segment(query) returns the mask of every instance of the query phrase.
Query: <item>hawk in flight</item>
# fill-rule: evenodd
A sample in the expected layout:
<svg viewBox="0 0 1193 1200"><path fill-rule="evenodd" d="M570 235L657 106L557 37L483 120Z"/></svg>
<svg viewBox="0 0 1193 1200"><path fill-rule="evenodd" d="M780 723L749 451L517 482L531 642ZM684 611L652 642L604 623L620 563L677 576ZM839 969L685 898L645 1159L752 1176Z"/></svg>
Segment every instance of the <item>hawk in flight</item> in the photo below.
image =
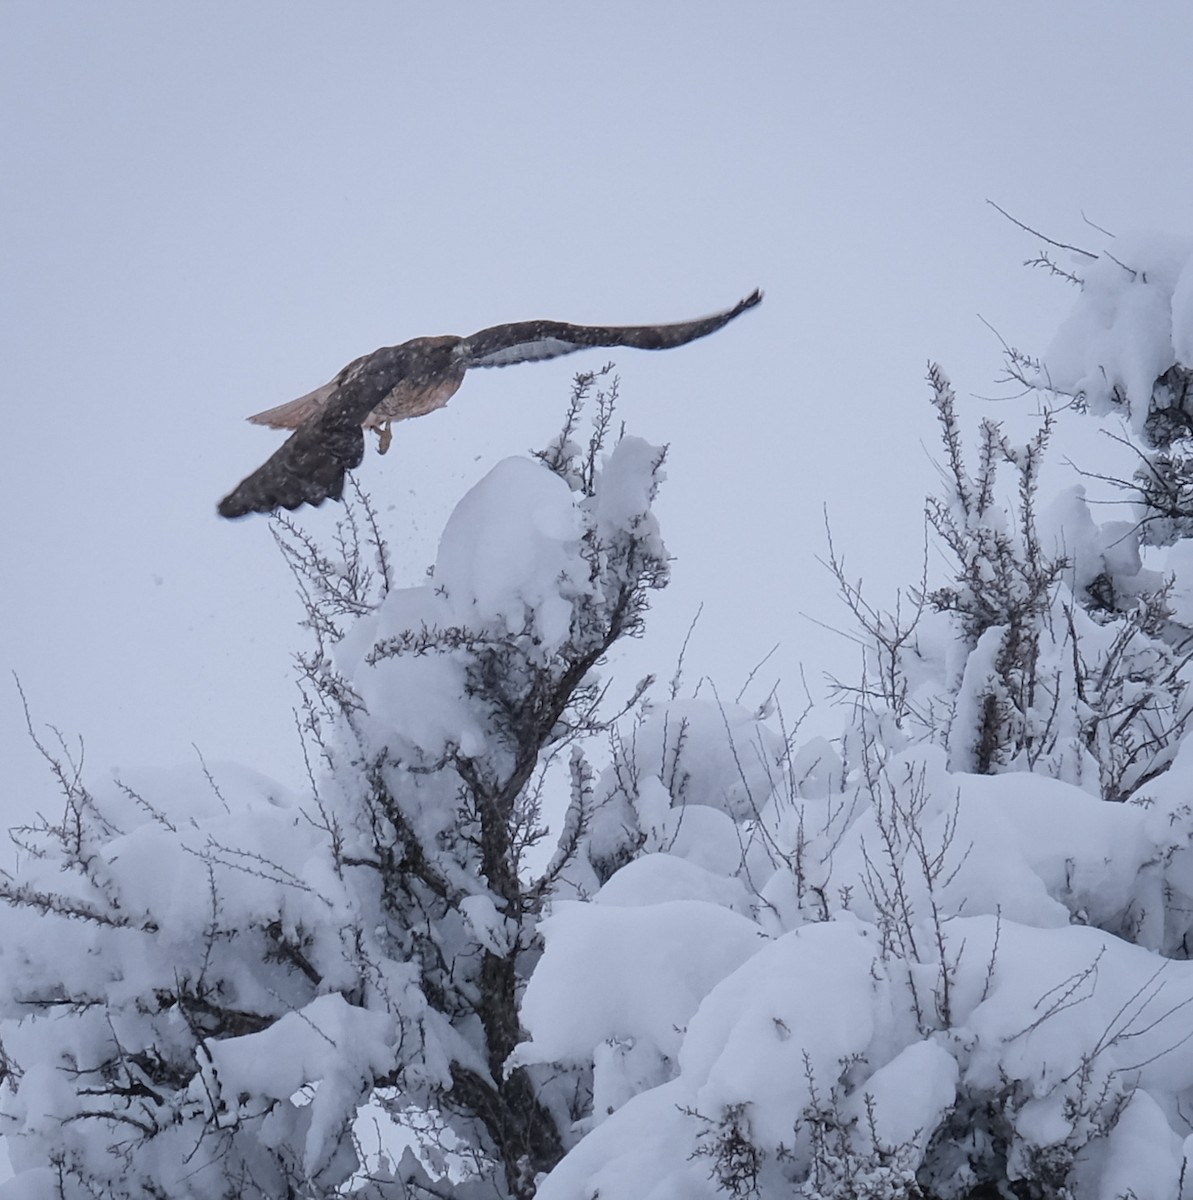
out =
<svg viewBox="0 0 1193 1200"><path fill-rule="evenodd" d="M447 404L470 368L501 366L556 357L589 348L623 346L651 350L672 349L714 332L763 299L758 290L731 308L704 318L675 324L622 327L583 326L551 321L534 321L498 325L464 338L450 335L416 338L394 347L384 347L348 363L331 382L298 399L247 418L254 423L296 431L266 462L219 502L218 513L229 518L310 504L341 496L346 472L358 466L364 455L364 428L376 430L382 454L389 447L391 422L427 414Z"/></svg>

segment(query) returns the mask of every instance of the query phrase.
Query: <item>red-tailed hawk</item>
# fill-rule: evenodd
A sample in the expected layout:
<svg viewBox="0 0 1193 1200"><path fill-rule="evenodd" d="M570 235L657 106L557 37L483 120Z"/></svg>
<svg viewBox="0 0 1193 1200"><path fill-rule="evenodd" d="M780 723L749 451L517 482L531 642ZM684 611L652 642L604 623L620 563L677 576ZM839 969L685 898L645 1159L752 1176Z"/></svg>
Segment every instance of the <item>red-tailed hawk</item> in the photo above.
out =
<svg viewBox="0 0 1193 1200"><path fill-rule="evenodd" d="M757 290L732 308L698 320L666 325L626 327L582 326L550 321L533 321L492 326L469 337L445 336L415 338L395 347L384 347L351 362L331 382L298 399L247 418L252 422L296 431L266 462L219 502L218 513L229 518L281 508L291 509L341 496L346 472L360 464L364 453L364 427L378 431L382 453L388 447L391 422L423 415L447 404L469 369L548 359L592 347L624 346L653 350L675 348L716 331L763 299Z"/></svg>

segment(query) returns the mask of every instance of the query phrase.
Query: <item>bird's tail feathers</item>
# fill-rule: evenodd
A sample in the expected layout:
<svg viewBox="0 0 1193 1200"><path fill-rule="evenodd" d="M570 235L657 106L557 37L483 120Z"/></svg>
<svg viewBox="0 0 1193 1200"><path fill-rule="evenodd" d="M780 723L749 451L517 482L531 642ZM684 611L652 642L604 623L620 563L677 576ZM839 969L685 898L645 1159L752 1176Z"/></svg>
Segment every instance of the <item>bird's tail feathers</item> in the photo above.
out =
<svg viewBox="0 0 1193 1200"><path fill-rule="evenodd" d="M335 383L329 383L303 396L283 404L252 415L246 419L251 423L281 429L295 429L322 409L335 389Z"/></svg>

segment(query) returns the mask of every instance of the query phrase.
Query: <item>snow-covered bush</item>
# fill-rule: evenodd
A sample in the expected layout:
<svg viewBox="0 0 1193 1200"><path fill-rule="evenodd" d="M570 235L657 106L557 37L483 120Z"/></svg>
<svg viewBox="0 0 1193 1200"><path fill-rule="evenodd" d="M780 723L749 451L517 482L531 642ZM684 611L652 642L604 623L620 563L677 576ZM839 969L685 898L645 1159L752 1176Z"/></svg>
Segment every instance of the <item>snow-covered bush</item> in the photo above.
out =
<svg viewBox="0 0 1193 1200"><path fill-rule="evenodd" d="M981 424L977 472L968 472L953 387L935 365L928 375L946 449L945 494L928 499L927 520L954 573L944 586L914 588L906 611L889 614L872 609L847 578L835 552L830 560L843 596L868 641L869 669L858 692L864 722L877 727L884 746L924 739L946 746L953 769L981 774L1024 770L1076 783L1107 800L1123 800L1169 766L1193 713L1188 688L1189 644L1173 635L1172 583L1159 572L1142 568L1140 528L1122 520L1095 524L1082 486L1070 487L1040 511L1040 471L1054 426L1050 414L1027 445L1013 445L993 420ZM1014 474L1010 498L999 489L1004 467Z"/></svg>
<svg viewBox="0 0 1193 1200"><path fill-rule="evenodd" d="M5 1194L17 1196L323 1197L349 1186L359 1195L396 1195L453 1181L482 1195L526 1195L563 1152L586 1080L505 1065L520 1036L518 996L539 953L537 916L575 860L592 813L591 775L581 742L602 727L599 663L616 639L638 632L650 590L666 581L667 559L651 510L663 451L628 435L607 446L612 399L599 395L595 433L583 449L571 437L591 377L580 378L565 432L540 458L503 460L461 502L445 528L432 574L424 586L394 589L374 513L364 503L349 507L333 551L325 554L290 521L277 532L303 589L316 648L302 659L311 792L296 798L247 773L223 768L90 786L52 749L67 804L62 819L18 833L27 855L20 876L0 882L9 907L0 936L8 1137L18 1175ZM530 854L544 836L542 797L570 775L572 788L554 856ZM361 1156L359 1116L370 1109L417 1148L397 1163L392 1130L380 1155Z"/></svg>
<svg viewBox="0 0 1193 1200"><path fill-rule="evenodd" d="M589 903L559 904L544 928L546 952L528 987L522 1016L530 1035L514 1061L580 1064L593 1071L594 1105L583 1139L539 1187L542 1200L741 1196L833 1198L1180 1200L1193 1195L1188 1097L1193 1086L1193 964L1189 964L1193 853L1184 603L1190 581L1180 551L1146 561L1148 515L1098 524L1080 487L1042 497L1039 469L1053 425L1017 447L992 423L982 427L976 473L967 471L952 390L938 370L930 378L946 444L945 495L929 504L930 526L946 552L951 578L917 586L892 614L871 607L829 552L844 597L871 645L867 668L842 742L791 749L772 727L706 705L699 757L707 815L696 812L681 753L696 702L658 708L602 785L622 828L654 851L620 867ZM589 961L604 978L620 967L622 986L585 984ZM1163 399L1172 358L1150 364Z"/></svg>
<svg viewBox="0 0 1193 1200"><path fill-rule="evenodd" d="M1098 523L1080 485L1045 496L1040 467L1059 422L1018 446L993 422L982 426L971 471L952 390L939 369L929 379L945 442L944 489L927 510L947 576L918 582L891 614L870 607L831 548L830 563L869 650L842 738L800 743L772 697L756 712L711 696L655 698L645 682L610 719L598 666L615 639L640 632L649 590L665 581L668 563L651 510L662 452L628 436L610 446L610 396L598 396L596 430L585 448L574 442L582 379L563 435L538 458L505 460L456 507L427 584L398 590L373 511L352 504L330 552L285 520L276 533L303 591L314 648L302 658L310 789L293 797L245 771L204 768L87 787L63 752L49 751L67 800L63 820L18 834L29 852L19 876L0 882L4 1115L18 1176L0 1195L23 1197L511 1197L541 1200L1193 1200L1193 763L1187 694L1193 582L1185 535L1182 372L1193 370L1193 271L1172 247L1130 270L1087 261L1075 314L1048 355L1010 359L1020 377L1053 382L1090 413L1123 411L1127 441L1174 482L1162 514L1137 476L1128 518Z"/></svg>
<svg viewBox="0 0 1193 1200"><path fill-rule="evenodd" d="M621 867L592 901L559 903L543 927L547 950L529 985L521 1014L531 1036L514 1061L592 1069L594 1104L581 1141L539 1188L543 1198L671 1196L972 1197L1001 1182L1016 1196L1117 1195L1098 1188L1099 1176L1127 1182L1139 1196L1172 1196L1183 1167L1182 1141L1163 1115L1193 1079L1193 1048L1186 1033L1193 1008L1193 965L1156 957L1170 935L1164 914L1188 907L1173 886L1189 867L1188 820L1168 796L1156 795L1151 806L1106 804L1074 786L1032 775L977 776L949 771L942 749L923 746L884 756L842 790L791 791L784 771L736 838L702 813L685 841ZM704 750L726 765L749 752L724 726ZM1140 1138L1155 1139L1146 1164L1131 1174Z"/></svg>

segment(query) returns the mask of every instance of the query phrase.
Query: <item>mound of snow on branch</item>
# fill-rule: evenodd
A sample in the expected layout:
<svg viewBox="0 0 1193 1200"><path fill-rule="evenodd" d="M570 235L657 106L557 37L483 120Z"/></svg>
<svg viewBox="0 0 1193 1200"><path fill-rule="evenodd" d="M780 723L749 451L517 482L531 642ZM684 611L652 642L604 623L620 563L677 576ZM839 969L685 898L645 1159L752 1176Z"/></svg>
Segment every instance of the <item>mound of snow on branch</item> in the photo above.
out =
<svg viewBox="0 0 1193 1200"><path fill-rule="evenodd" d="M1176 364L1193 369L1193 239L1157 234L1138 233L1114 239L1111 248L1096 258L1076 257L1073 264L1082 281L1081 295L1042 358L1041 387L1082 398L1099 414L1125 404L1136 432L1142 431L1155 381Z"/></svg>

